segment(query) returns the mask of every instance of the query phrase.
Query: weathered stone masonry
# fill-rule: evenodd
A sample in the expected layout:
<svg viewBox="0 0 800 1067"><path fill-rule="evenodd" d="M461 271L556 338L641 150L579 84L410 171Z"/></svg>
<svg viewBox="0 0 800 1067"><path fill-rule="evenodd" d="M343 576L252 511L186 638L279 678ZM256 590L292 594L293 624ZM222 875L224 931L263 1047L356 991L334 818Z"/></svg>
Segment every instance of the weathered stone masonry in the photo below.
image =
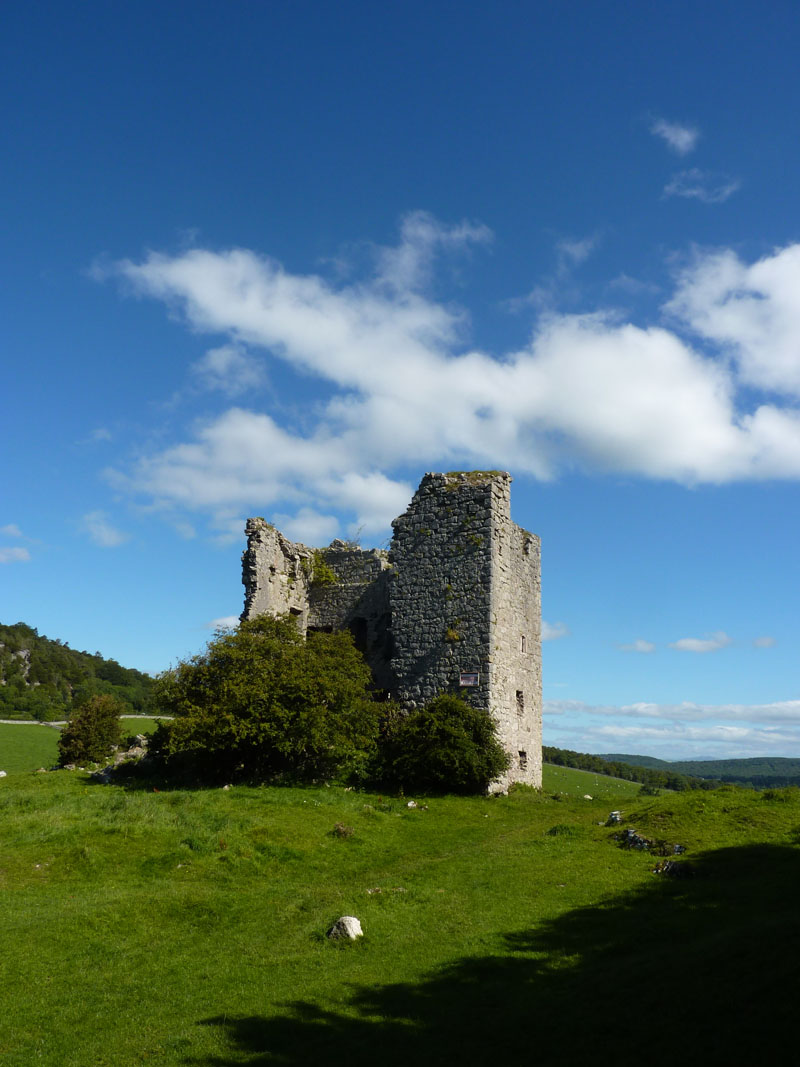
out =
<svg viewBox="0 0 800 1067"><path fill-rule="evenodd" d="M499 788L516 781L541 786L540 540L510 520L510 476L503 472L457 472L425 475L406 512L393 522L392 551L362 550L339 540L322 550L291 542L263 519L249 519L247 525L248 547L243 557L243 580L246 592L243 618L292 612L303 630L349 628L370 664L377 685L410 709L443 692L454 692L493 715L498 724L499 737L511 756L511 768Z"/></svg>

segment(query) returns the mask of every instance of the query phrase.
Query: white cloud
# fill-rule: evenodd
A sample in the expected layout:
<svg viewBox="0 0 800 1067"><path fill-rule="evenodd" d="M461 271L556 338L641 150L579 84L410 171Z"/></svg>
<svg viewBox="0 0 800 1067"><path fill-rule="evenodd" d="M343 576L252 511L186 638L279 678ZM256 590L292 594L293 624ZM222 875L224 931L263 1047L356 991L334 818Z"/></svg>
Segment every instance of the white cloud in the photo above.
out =
<svg viewBox="0 0 800 1067"><path fill-rule="evenodd" d="M0 564L29 561L31 557L29 551L23 547L0 547Z"/></svg>
<svg viewBox="0 0 800 1067"><path fill-rule="evenodd" d="M234 396L262 387L266 380L266 375L260 363L239 346L234 344L227 344L210 350L199 360L192 365L192 372L203 388L210 390L218 390L230 396Z"/></svg>
<svg viewBox="0 0 800 1067"><path fill-rule="evenodd" d="M749 705L743 704L727 704L713 705L684 702L677 704L662 704L641 702L625 705L595 705L574 701L545 701L545 714L555 715L578 714L604 718L617 717L625 719L634 718L644 720L660 719L678 722L706 722L711 721L748 722L772 725L800 724L800 700L791 700Z"/></svg>
<svg viewBox="0 0 800 1067"><path fill-rule="evenodd" d="M591 752L638 752L678 759L701 757L733 758L755 754L795 755L800 747L800 700L752 705L731 704L717 705L700 705L687 702L678 705L643 703L622 706L592 705L577 701L545 701L545 743Z"/></svg>
<svg viewBox="0 0 800 1067"><path fill-rule="evenodd" d="M24 536L20 528L15 524L8 524L0 527L0 534L8 537L21 538Z"/></svg>
<svg viewBox="0 0 800 1067"><path fill-rule="evenodd" d="M628 652L633 652L647 654L654 652L656 648L656 645L644 639L639 638L629 644L623 644L619 646L620 650Z"/></svg>
<svg viewBox="0 0 800 1067"><path fill-rule="evenodd" d="M94 544L105 548L118 546L129 540L129 535L115 527L109 522L105 512L98 510L85 514L81 521L81 525Z"/></svg>
<svg viewBox="0 0 800 1067"><path fill-rule="evenodd" d="M405 216L401 224L401 241L397 246L379 249L377 253L378 275L381 282L390 288L403 293L416 290L424 286L430 279L436 254L445 251L461 251L471 244L486 244L492 240L492 232L484 225L464 222L452 227L444 226L428 212L414 211Z"/></svg>
<svg viewBox="0 0 800 1067"><path fill-rule="evenodd" d="M720 630L703 638L683 638L671 643L669 647L681 651L696 653L705 653L717 651L731 644L733 639Z"/></svg>
<svg viewBox="0 0 800 1067"><path fill-rule="evenodd" d="M651 133L663 139L670 149L677 154L682 156L687 154L695 148L700 135L698 128L693 126L676 122L671 122L662 118L654 120L650 127Z"/></svg>
<svg viewBox="0 0 800 1067"><path fill-rule="evenodd" d="M205 628L211 630L224 630L236 628L239 624L239 616L233 615L216 618L205 624Z"/></svg>
<svg viewBox="0 0 800 1067"><path fill-rule="evenodd" d="M753 644L755 648L773 648L777 643L776 639L772 636L764 635L754 639Z"/></svg>
<svg viewBox="0 0 800 1067"><path fill-rule="evenodd" d="M354 513L354 525L380 531L408 502L411 486L391 474L396 468L499 467L547 479L570 467L694 483L800 476L800 412L768 402L755 408L740 406L738 370L780 365L783 381L791 374L785 355L800 338L800 314L790 306L788 292L800 246L783 252L779 263L748 268L730 258L701 257L681 277L667 313L723 351L721 359L699 352L670 329L628 323L611 313L541 316L529 343L515 351L492 354L465 346L466 313L420 292L436 251L453 250L486 238L483 230L468 223L448 229L423 214L405 221L400 245L379 254L377 274L356 284L332 283L319 276L290 274L274 261L241 249L218 253L196 249L170 257L152 252L142 263L120 263L117 269L138 291L158 298L182 312L192 329L228 336L216 369L222 374L230 353L255 347L326 384L331 395L295 424L237 406L197 424L182 442L148 454L126 472L111 472L116 485L149 496L161 506L225 515L273 509L301 520L300 510L323 516L342 508ZM742 300L742 276L762 293L761 318Z"/></svg>
<svg viewBox="0 0 800 1067"><path fill-rule="evenodd" d="M734 252L726 250L700 254L679 274L677 290L665 308L701 337L718 345L732 357L743 383L800 398L800 243L777 250L750 265L744 264Z"/></svg>
<svg viewBox="0 0 800 1067"><path fill-rule="evenodd" d="M337 516L321 514L308 507L303 507L293 516L276 513L273 517L274 522L286 536L292 540L315 546L327 545L336 536L339 526Z"/></svg>
<svg viewBox="0 0 800 1067"><path fill-rule="evenodd" d="M552 623L542 620L541 627L541 637L542 641L556 640L570 635L570 631L566 624L559 622Z"/></svg>
<svg viewBox="0 0 800 1067"><path fill-rule="evenodd" d="M675 174L664 188L664 197L675 196L688 199L695 199L703 203L711 204L722 203L735 193L741 186L740 180L728 175L704 171L698 168L691 168Z"/></svg>
<svg viewBox="0 0 800 1067"><path fill-rule="evenodd" d="M92 441L109 441L113 438L111 433L106 427L99 427L92 431L91 436Z"/></svg>

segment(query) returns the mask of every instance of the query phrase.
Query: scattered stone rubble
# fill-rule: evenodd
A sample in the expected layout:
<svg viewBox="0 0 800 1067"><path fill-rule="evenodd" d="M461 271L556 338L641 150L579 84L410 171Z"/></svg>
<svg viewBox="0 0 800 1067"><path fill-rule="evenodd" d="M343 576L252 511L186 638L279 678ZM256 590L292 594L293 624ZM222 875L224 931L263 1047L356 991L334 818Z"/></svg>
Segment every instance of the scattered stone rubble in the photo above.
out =
<svg viewBox="0 0 800 1067"><path fill-rule="evenodd" d="M634 828L628 828L613 835L615 840L619 841L622 848L649 852L654 855L665 856L682 854L686 852L686 847L680 844L669 844L662 840L654 840L641 835Z"/></svg>
<svg viewBox="0 0 800 1067"><path fill-rule="evenodd" d="M147 757L148 749L148 739L146 735L140 734L134 738L134 744L125 750L117 749L114 753L112 762L93 772L91 776L92 780L104 784L110 784L114 779L115 773L121 766L139 762ZM75 765L68 765L66 769L75 769Z"/></svg>

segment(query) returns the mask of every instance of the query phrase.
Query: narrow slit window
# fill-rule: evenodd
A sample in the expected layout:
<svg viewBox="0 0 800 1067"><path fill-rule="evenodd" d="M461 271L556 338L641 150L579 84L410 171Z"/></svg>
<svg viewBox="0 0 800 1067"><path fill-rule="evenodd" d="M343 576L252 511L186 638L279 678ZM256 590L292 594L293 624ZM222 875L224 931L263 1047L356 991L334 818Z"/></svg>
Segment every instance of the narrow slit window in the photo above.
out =
<svg viewBox="0 0 800 1067"><path fill-rule="evenodd" d="M521 716L524 714L524 696L523 691L516 691L516 706L518 715Z"/></svg>
<svg viewBox="0 0 800 1067"><path fill-rule="evenodd" d="M527 653L527 640L526 635L521 635L520 646L521 653L523 654Z"/></svg>
<svg viewBox="0 0 800 1067"><path fill-rule="evenodd" d="M527 770L527 755L526 751L519 750L518 753L518 764L520 770Z"/></svg>

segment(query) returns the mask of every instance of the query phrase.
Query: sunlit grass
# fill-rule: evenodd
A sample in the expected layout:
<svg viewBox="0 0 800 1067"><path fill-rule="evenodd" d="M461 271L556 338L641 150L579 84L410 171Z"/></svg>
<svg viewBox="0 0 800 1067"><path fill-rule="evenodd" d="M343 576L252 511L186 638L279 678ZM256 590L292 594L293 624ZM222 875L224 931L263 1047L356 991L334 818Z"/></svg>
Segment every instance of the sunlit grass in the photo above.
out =
<svg viewBox="0 0 800 1067"><path fill-rule="evenodd" d="M408 808L408 799L329 788L242 787L193 791L94 785L79 771L9 777L0 782L0 891L3 899L0 979L5 1004L0 1020L0 1063L14 1065L269 1063L230 1046L230 1031L208 1019L281 1019L291 1003L303 1002L342 1019L363 1019L353 991L424 983L443 966L464 966L466 961L519 960L510 938L522 930L533 934L599 907L630 892L669 893L676 888L653 875L650 855L620 850L605 822L610 808L620 808L641 833L688 845L687 859L723 845L790 844L800 819L800 803L792 792L771 800L743 789L642 798L620 792L585 801L596 785L580 786L580 771L570 771L580 795L522 789L500 798L415 798L420 807ZM362 942L338 948L324 938L329 925L341 914L357 914L366 932ZM553 973L573 974L576 947L554 942L540 958ZM349 838L331 833L337 822L353 828ZM443 1046L438 1062L452 1062Z"/></svg>

